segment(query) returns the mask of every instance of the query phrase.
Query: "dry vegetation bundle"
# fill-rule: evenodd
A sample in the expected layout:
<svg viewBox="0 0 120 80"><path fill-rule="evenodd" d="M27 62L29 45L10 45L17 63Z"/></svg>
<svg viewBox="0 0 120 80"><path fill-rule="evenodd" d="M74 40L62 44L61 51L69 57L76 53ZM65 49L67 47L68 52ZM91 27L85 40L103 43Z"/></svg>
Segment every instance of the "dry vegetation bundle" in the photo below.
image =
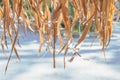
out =
<svg viewBox="0 0 120 80"><path fill-rule="evenodd" d="M57 38L60 43L60 49L58 53L62 53L60 52L64 51L64 66L65 64L65 58L67 53L69 49L69 46L72 42L74 38L72 36L72 31L77 21L79 20L80 24L81 24L84 26L84 30L81 37L80 38L77 43L72 50L74 51L73 54L72 58L69 60L71 61L73 60L75 55L79 55L80 56L78 52L78 47L85 38L90 29L91 23L93 22L95 23L97 38L98 36L103 51L105 51L106 47L109 45L110 39L112 32L113 26L112 28L112 23L114 16L114 12L118 10L116 9L115 8L115 1L113 0L2 0L2 3L0 7L0 23L2 31L1 36L1 43L3 54L5 45L7 48L7 43L10 39L12 47L10 55L8 60L8 64L12 56L13 50L18 59L20 59L17 51L16 46L18 39L18 35L19 28L21 23L24 24L24 29L25 31L28 29L34 32L34 33L38 32L39 34L40 40L39 53L42 49L42 47L45 42L47 45L46 49L47 48L48 50L50 46L51 47L53 48L53 53L52 51L53 57L53 67L55 68L56 66L55 61L56 50L56 46ZM61 33L61 29L60 31L61 24L64 24L66 37L66 42L64 42ZM72 6L74 14L74 16L72 16L72 19L69 9L69 4ZM7 39L6 36L7 34L9 37L9 39ZM17 26L15 25L18 24ZM7 71L7 66L6 69ZM28 12L29 10L29 14Z"/></svg>

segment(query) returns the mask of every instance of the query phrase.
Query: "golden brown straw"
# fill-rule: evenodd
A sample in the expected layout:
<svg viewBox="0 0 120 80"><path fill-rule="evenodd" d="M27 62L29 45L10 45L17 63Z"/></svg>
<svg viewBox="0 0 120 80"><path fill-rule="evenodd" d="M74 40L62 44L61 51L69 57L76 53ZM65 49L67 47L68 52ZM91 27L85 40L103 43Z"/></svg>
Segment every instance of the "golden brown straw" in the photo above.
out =
<svg viewBox="0 0 120 80"><path fill-rule="evenodd" d="M16 43L18 40L18 34L19 36L18 29L18 28L14 25L18 24L18 26L17 27L21 27L20 24L24 24L25 30L25 31L28 29L34 32L34 33L38 32L39 33L40 41L39 52L41 52L43 44L45 43L48 44L46 48L52 47L53 49L53 66L55 69L56 65L56 57L55 59L56 51L56 46L57 38L59 42L60 40L60 49L59 53L62 53L60 52L64 51L64 68L65 66L65 58L69 49L69 46L74 38L72 36L72 30L74 29L75 25L78 21L84 26L84 31L83 29L82 35L73 49L74 52L72 57L70 61L72 61L74 58L75 54L79 54L77 51L78 46L81 44L86 37L87 34L90 30L90 28L93 21L96 27L96 32L100 41L101 46L103 47L102 49L104 52L106 48L109 44L111 35L112 35L112 31L113 27L112 28L112 23L114 16L114 12L118 13L119 14L120 12L115 8L114 3L115 3L114 0L12 0L12 3L10 3L10 0L2 0L2 4L4 4L0 6L0 25L4 27L2 27L1 41L1 45L3 53L4 53L4 47L7 46L8 39L6 39L6 34L8 34L11 42L12 47L9 59L8 60L8 64L6 65L8 66L10 60L12 55L13 50L14 51L18 59L20 59L16 48ZM64 42L62 35L61 37L61 32L63 32L59 29L61 28L61 24L64 24L65 31L66 37L65 35L66 41ZM69 5L70 3L73 8L74 15L73 16L70 13L69 9ZM34 20L32 21L31 22L31 17L34 17ZM29 15L28 12L28 11L30 11ZM22 18L22 21L19 19ZM9 27L12 26L12 28ZM7 71L7 67L6 68Z"/></svg>

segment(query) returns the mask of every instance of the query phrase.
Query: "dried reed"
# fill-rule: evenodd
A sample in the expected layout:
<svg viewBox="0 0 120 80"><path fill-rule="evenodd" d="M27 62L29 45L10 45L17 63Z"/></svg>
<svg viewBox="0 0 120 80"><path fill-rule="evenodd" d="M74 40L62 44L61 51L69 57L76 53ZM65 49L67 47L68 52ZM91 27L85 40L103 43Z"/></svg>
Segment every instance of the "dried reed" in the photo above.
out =
<svg viewBox="0 0 120 80"><path fill-rule="evenodd" d="M82 34L82 35L73 49L74 52L72 58L69 60L71 61L73 60L75 55L77 54L80 56L78 52L77 51L78 45L82 44L81 43L85 38L87 34L90 30L91 23L94 22L96 27L96 31L102 47L104 47L102 49L104 52L106 48L110 41L110 39L112 32L112 23L114 16L114 12L118 13L119 14L120 12L115 8L114 3L115 3L114 0L12 0L12 5L9 0L2 0L2 4L4 4L0 6L0 25L4 27L2 27L1 43L3 54L5 45L7 48L7 43L6 34L8 34L11 42L12 47L11 51L6 68L6 71L13 52L14 51L18 59L20 59L16 48L15 46L18 39L18 27L21 27L19 24L24 24L25 30L28 29L29 29L34 32L38 32L40 37L40 42L39 53L42 49L42 47L44 43L50 44L46 47L52 47L53 49L53 65L54 69L56 67L55 60L56 50L56 46L57 38L59 39L61 48L59 52L60 53L64 50L65 50L64 55L64 68L65 66L65 58L67 53L69 49L69 46L72 42L73 37L72 36L72 32L71 32L75 25L78 20L79 20L82 25L84 25L85 28ZM62 37L60 27L61 27L61 23L63 23L65 27L66 38L67 40L68 41L64 42ZM73 17L72 19L70 13L69 11L68 4L71 4L74 10L74 16L72 16ZM32 11L28 16L27 14L27 10ZM29 17L34 17L34 21L29 20L32 19ZM16 28L15 24L17 24L19 25ZM31 26L31 24L35 25L36 26ZM19 19L22 18L22 21ZM12 28L9 27L12 26Z"/></svg>

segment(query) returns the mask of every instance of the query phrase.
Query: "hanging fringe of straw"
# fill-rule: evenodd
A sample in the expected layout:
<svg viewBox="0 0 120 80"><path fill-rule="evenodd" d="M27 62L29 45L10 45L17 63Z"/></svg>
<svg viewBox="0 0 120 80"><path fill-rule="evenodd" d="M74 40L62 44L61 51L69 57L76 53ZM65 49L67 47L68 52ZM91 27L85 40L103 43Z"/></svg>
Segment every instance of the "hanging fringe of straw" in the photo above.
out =
<svg viewBox="0 0 120 80"><path fill-rule="evenodd" d="M77 49L78 47L85 38L87 34L90 30L91 23L94 22L96 27L96 31L102 47L104 47L102 49L104 52L110 42L110 40L112 33L112 23L114 16L114 14L115 10L118 14L120 12L115 8L114 3L115 3L114 0L12 0L12 5L9 0L2 0L2 2L3 6L0 6L0 25L3 26L2 28L1 43L3 53L5 45L7 48L7 42L8 40L6 36L8 33L11 43L12 47L10 56L8 60L8 64L11 58L13 50L14 51L18 59L20 59L16 48L15 46L18 38L18 28L16 28L21 26L18 24L24 24L25 30L26 32L26 29L29 29L34 32L38 32L40 37L40 43L39 52L41 52L43 44L46 43L49 45L46 47L52 47L53 49L53 65L54 69L56 66L56 62L55 58L56 52L56 46L57 38L59 39L60 43L60 48L61 48L59 52L60 53L64 50L65 50L64 55L64 68L65 66L65 58L67 53L69 49L69 45L71 44L73 39L72 36L72 32L71 32L78 20L79 20L82 25L84 26L84 30L81 37L80 38L77 43L74 47L73 52L74 50L73 56L76 54L78 54ZM64 24L66 36L66 41L64 42L62 37L61 34L61 29L60 31L61 24ZM70 15L68 3L69 5L70 3L74 10L74 15L75 16ZM28 10L32 12L28 15L27 16L27 12ZM34 21L29 20L32 19L29 17L34 17ZM19 26L16 27L16 21ZM73 59L73 57L72 56L71 62ZM19 19L22 18L22 20ZM13 26L12 27L12 28L9 27ZM35 26L30 26L33 25ZM6 69L7 71L7 66Z"/></svg>

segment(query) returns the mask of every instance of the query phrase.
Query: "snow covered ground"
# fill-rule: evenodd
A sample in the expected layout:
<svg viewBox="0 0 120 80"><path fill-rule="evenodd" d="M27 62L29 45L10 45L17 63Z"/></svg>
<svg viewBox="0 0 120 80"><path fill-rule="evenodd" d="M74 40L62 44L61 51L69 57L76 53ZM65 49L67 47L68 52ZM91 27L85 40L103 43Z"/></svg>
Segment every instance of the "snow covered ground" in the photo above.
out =
<svg viewBox="0 0 120 80"><path fill-rule="evenodd" d="M88 36L82 45L79 52L82 56L84 58L90 59L88 60L83 60L82 58L78 57L76 57L72 63L68 62L67 61L67 66L65 70L64 68L63 61L63 57L61 56L57 56L56 60L57 68L55 69L53 69L52 63L53 65L52 56L51 54L45 52L45 50L40 53L38 53L39 42L39 38L37 34L36 36L31 33L26 33L29 35L20 40L20 41L22 48L17 47L19 48L18 49L21 59L20 63L15 56L14 54L12 59L9 65L8 70L6 75L4 75L4 72L7 61L7 57L6 56L5 58L0 49L0 80L120 80L120 26L119 28L120 23L114 23L115 29L114 27L113 34L110 45L109 46L106 51L106 56L107 60L105 63L103 53L101 50L101 48L97 40L96 39L92 47L90 46L93 39ZM10 53L10 49L6 51L7 54ZM67 58L68 61L69 57L69 55ZM20 38L22 37L21 35Z"/></svg>

